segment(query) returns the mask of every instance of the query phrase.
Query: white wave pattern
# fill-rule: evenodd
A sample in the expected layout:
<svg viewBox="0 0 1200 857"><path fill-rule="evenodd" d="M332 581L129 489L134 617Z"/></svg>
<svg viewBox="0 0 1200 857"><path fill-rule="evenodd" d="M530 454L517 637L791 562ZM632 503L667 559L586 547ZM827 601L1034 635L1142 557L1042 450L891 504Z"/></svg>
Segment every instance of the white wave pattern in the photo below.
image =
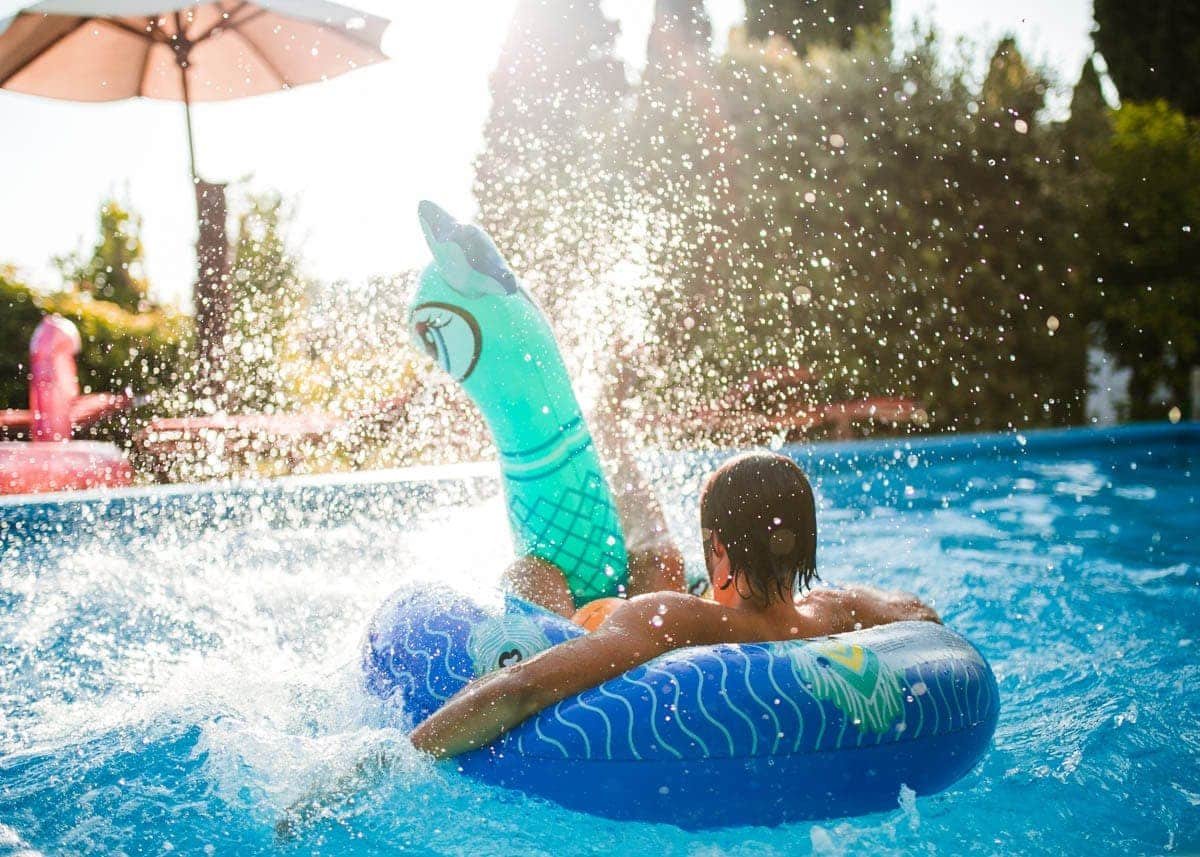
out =
<svg viewBox="0 0 1200 857"><path fill-rule="evenodd" d="M814 652L799 660L790 643L782 654L744 647L651 664L555 706L555 717L578 726L585 710L593 722L598 715L606 735L623 737L616 747L596 741L575 745L543 727L540 734L553 735L575 758L612 760L669 757L676 759L769 756L836 750L869 743L878 746L971 727L986 720L998 702L991 694L988 674L982 665L966 662L915 665L902 673L883 667L870 694L852 686ZM768 687L794 717L794 726L787 727L761 695ZM740 664L745 689L720 686L732 664ZM929 719L938 723L938 730L909 729L910 721L925 724ZM657 698L656 684L672 698L669 705ZM541 755L536 740L524 745L532 756ZM745 723L750 729L730 730L733 723ZM539 733L533 730L523 733L527 739ZM560 748L545 750L559 757ZM551 719L544 713L533 719ZM598 737L600 728L588 733Z"/></svg>
<svg viewBox="0 0 1200 857"><path fill-rule="evenodd" d="M938 628L923 653L906 643L925 629L902 632L851 635L825 640L691 649L676 651L540 712L500 740L500 746L527 757L590 760L672 760L785 756L907 741L971 728L994 717L999 703L990 671L972 647ZM566 636L559 620L536 611L509 611L501 615L441 615L446 622L401 621L389 646L403 653L401 675L394 676L397 685L410 684L437 706L468 678L454 668L455 659L469 657L479 675L497 668L514 650L526 658ZM455 639L453 628L463 628L463 639Z"/></svg>

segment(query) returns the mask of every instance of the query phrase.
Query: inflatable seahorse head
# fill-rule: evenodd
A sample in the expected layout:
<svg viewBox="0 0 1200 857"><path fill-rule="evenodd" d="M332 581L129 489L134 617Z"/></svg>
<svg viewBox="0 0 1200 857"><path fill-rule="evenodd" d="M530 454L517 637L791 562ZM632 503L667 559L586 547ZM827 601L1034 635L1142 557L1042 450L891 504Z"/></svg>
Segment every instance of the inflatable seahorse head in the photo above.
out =
<svg viewBox="0 0 1200 857"><path fill-rule="evenodd" d="M488 235L476 225L460 223L437 205L424 200L418 207L418 218L434 260L422 271L410 312L410 331L417 344L473 397L488 419L520 418L521 433L545 438L559 424L540 426L554 421L554 414L568 409L573 417L578 411L553 332L537 304L519 282ZM511 409L524 401L531 413L518 415ZM543 390L538 401L530 399L530 390Z"/></svg>
<svg viewBox="0 0 1200 857"><path fill-rule="evenodd" d="M522 369L516 347L524 352L553 337L538 308L520 285L487 233L474 224L462 224L433 202L422 201L418 208L418 219L434 259L422 272L410 316L411 333L419 346L451 376L468 387L493 385L502 377Z"/></svg>
<svg viewBox="0 0 1200 857"><path fill-rule="evenodd" d="M540 558L561 568L577 604L618 594L627 581L627 561L618 514L551 326L529 293L521 286L489 237L477 226L460 224L438 206L422 201L417 214L434 259L422 272L410 312L410 331L421 348L457 381L480 409L498 451L516 552ZM486 659L521 655L521 648L512 646L488 652Z"/></svg>

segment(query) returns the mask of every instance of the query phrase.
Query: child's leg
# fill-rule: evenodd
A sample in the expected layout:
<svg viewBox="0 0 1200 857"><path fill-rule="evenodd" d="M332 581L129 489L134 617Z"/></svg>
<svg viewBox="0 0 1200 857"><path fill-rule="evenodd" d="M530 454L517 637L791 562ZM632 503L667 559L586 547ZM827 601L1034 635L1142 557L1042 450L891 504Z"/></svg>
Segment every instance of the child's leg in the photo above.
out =
<svg viewBox="0 0 1200 857"><path fill-rule="evenodd" d="M684 565L682 556L669 531L661 505L651 483L637 463L622 425L623 407L628 379L619 378L605 390L592 414L593 433L608 473L625 539L629 563L629 580L627 591L630 596L661 591L683 591L685 587Z"/></svg>
<svg viewBox="0 0 1200 857"><path fill-rule="evenodd" d="M566 618L572 618L576 611L575 601L564 574L558 566L532 555L520 556L507 567L503 575L505 589L520 598L537 604Z"/></svg>

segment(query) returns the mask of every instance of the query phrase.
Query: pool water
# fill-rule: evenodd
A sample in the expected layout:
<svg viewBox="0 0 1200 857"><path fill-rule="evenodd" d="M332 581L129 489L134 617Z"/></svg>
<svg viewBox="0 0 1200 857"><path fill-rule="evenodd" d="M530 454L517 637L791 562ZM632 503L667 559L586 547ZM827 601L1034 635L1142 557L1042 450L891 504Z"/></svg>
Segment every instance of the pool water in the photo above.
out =
<svg viewBox="0 0 1200 857"><path fill-rule="evenodd" d="M471 781L412 752L386 708L369 700L359 686L358 650L367 618L391 590L436 580L471 590L493 586L511 548L495 481L487 468L293 481L211 490L151 489L56 502L0 503L0 855L36 853L333 854L651 853L668 855L897 853L1196 853L1200 845L1200 430L1191 425L813 446L789 450L810 470L819 495L820 566L823 579L908 589L935 603L948 624L976 643L997 672L1003 706L993 749L973 772L946 793L922 797L899 794L894 812L770 828L733 827L702 832L601 820ZM688 454L655 459L657 481L690 564L700 564L695 523L698 480L719 456ZM284 842L274 827L286 806L332 784L363 759L370 760L312 824ZM713 815L735 825L739 800L734 782Z"/></svg>

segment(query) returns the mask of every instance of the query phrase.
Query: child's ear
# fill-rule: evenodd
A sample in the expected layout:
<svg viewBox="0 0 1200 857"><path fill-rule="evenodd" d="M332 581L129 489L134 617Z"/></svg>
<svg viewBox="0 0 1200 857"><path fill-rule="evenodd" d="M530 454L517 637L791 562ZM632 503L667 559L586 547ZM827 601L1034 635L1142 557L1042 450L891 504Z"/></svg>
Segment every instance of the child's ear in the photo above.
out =
<svg viewBox="0 0 1200 857"><path fill-rule="evenodd" d="M718 535L715 532L712 536L712 549L714 557L721 560L727 556L727 550L725 546Z"/></svg>

